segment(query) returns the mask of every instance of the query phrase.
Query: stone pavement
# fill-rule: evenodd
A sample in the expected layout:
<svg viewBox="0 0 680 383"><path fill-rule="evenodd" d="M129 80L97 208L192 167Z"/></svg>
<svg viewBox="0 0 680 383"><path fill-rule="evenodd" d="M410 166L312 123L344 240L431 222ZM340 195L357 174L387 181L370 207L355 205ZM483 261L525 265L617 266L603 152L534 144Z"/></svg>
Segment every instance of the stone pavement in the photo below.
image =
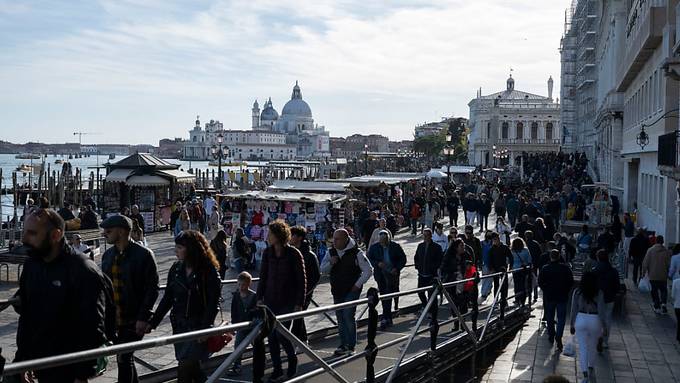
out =
<svg viewBox="0 0 680 383"><path fill-rule="evenodd" d="M598 356L596 367L596 381L600 383L652 383L680 382L680 345L675 339L675 322L672 315L658 315L653 312L649 294L640 294L629 278L626 282L628 290L625 300L625 310L623 315L615 316L608 349ZM560 374L566 377L572 382L579 382L582 377L577 365L578 351L576 357L567 357L555 351L548 342L546 327L541 325L542 307L539 299L539 305L535 306L535 317L530 319L522 330L500 352L492 366L484 373L481 381L487 383L516 382L542 382L545 377L551 374ZM569 333L569 321L565 330L565 340Z"/></svg>
<svg viewBox="0 0 680 383"><path fill-rule="evenodd" d="M161 284L165 283L169 269L175 260L174 242L169 232L152 233L147 236L148 246L154 251L159 272ZM173 346L164 346L136 352L135 356L146 363L137 363L137 368L140 374L156 369L171 367L176 365ZM16 344L15 340L18 321L18 316L11 307L0 313L0 347L5 358L11 360L16 351ZM413 263L413 258L418 242L422 240L422 236L413 237L406 230L402 230L397 236L396 240L402 245L407 255L407 263ZM333 304L327 276L323 276L315 291L314 299L320 306ZM417 282L416 273L414 267L408 267L402 271L400 288L404 290L416 288ZM333 326L331 322L322 315L306 318L307 329L311 331ZM229 310L231 302L231 294L235 289L235 285L224 285L222 290L224 317L226 321L230 319ZM110 357L108 369L104 375L96 379L97 382L116 382L117 372L115 358ZM18 287L15 279L9 283L4 282L0 283L0 299L11 297ZM145 338L170 335L172 334L168 315L158 328ZM417 302L417 296L400 298L400 306L407 306ZM370 287L377 287L372 277L364 288L364 292ZM226 274L226 279L234 279L237 275L230 269ZM16 268L11 268L10 277L16 279ZM229 352L233 349L229 345L222 352ZM216 325L221 321L218 313ZM253 283L253 290L257 285ZM99 263L101 259L94 260Z"/></svg>

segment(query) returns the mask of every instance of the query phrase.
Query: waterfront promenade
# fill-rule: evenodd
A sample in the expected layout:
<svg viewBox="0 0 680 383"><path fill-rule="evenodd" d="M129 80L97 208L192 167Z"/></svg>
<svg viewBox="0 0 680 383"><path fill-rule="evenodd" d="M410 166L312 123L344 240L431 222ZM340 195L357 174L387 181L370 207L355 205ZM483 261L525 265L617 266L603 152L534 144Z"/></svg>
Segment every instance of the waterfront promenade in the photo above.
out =
<svg viewBox="0 0 680 383"><path fill-rule="evenodd" d="M616 317L610 340L610 348L598 357L596 369L598 382L680 382L680 345L674 340L675 320L671 315L656 315L652 310L648 294L641 295L628 279L624 312ZM497 354L487 353L493 362L489 367L478 366L477 375L482 382L541 382L545 376L554 373L562 374L574 383L581 374L577 370L576 358L561 355L551 348L540 320L542 316L542 302L539 298L538 304L534 306L533 316L512 339L504 339L507 343ZM173 242L168 231L147 236L150 246L156 254L162 284L166 279L168 270L175 259ZM137 365L141 373L176 365L172 346L164 346L135 353L145 363ZM18 315L10 308L0 313L0 346L5 357L11 360L15 350L15 337ZM379 332L377 342L381 343L408 333L417 318L410 313L399 317L395 327L384 333ZM408 263L412 263L413 255L421 237L413 237L404 230L395 238L406 250ZM321 305L332 304L327 277L323 279L315 291L314 298ZM377 369L384 368L395 362L399 352L397 346L380 353L376 365ZM331 338L312 342L312 348L323 356L330 357L335 345ZM401 290L416 288L416 272L410 267L403 270L401 280ZM306 320L310 331L334 326L326 317L320 316ZM97 382L114 382L116 378L115 358L110 358L109 368L105 375L96 379ZM159 328L147 337L154 337L171 334L169 321L167 317ZM225 315L227 319L233 285L224 285L223 291ZM0 297L6 298L16 290L16 283L4 283L0 284ZM360 328L358 351L365 347L366 329ZM416 303L416 296L401 298L400 307ZM301 360L301 371L312 368L312 363L305 363L304 356ZM360 367L346 377L358 378L361 372ZM442 328L440 339L449 336L447 328ZM241 378L232 381L247 381L246 370ZM323 381L329 377L321 375L313 381ZM375 284L372 278L363 292ZM427 343L427 334L417 341ZM230 272L226 278L234 278L234 274ZM232 351L230 346L222 352Z"/></svg>

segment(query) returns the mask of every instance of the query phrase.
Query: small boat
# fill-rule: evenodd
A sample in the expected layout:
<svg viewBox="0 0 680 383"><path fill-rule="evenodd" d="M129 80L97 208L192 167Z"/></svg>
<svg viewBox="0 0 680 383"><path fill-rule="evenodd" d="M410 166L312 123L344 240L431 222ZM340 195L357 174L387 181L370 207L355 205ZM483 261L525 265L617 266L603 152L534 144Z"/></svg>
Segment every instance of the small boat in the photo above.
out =
<svg viewBox="0 0 680 383"><path fill-rule="evenodd" d="M23 153L15 155L15 159L40 159L41 157L40 155L31 153Z"/></svg>
<svg viewBox="0 0 680 383"><path fill-rule="evenodd" d="M33 167L29 165L23 164L22 164L15 169L17 172L28 173L26 172L31 172L33 169Z"/></svg>
<svg viewBox="0 0 680 383"><path fill-rule="evenodd" d="M109 159L110 160L116 159L114 158L116 157L115 153L110 153L108 157Z"/></svg>

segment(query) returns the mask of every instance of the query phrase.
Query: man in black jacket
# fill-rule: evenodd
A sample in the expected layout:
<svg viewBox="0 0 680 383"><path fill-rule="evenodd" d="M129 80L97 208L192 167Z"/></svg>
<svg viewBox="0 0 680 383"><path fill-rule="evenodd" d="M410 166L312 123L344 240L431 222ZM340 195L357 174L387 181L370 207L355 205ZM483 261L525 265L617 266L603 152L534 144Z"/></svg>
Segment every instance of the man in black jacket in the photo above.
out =
<svg viewBox="0 0 680 383"><path fill-rule="evenodd" d="M460 201L458 196L455 191L451 191L451 193L447 199L446 205L448 210L450 223L450 226L458 226L458 210L460 205Z"/></svg>
<svg viewBox="0 0 680 383"><path fill-rule="evenodd" d="M113 286L113 299L116 306L116 325L118 333L117 343L123 343L141 340L147 328L158 295L159 281L156 264L153 251L130 240L130 233L132 226L131 219L122 215L108 217L101 225L108 244L113 245L102 255L102 271L111 279ZM133 353L126 353L117 356L118 372L118 381L122 383L137 382L138 378L133 358Z"/></svg>
<svg viewBox="0 0 680 383"><path fill-rule="evenodd" d="M441 247L432 241L432 232L430 228L425 228L423 232L423 242L418 245L414 258L415 267L418 273L418 288L432 285L434 278L438 276L440 266L442 262L443 253ZM423 291L417 294L421 300L422 308L424 309L429 298Z"/></svg>
<svg viewBox="0 0 680 383"><path fill-rule="evenodd" d="M17 342L16 362L98 348L115 335L107 330L106 303L111 291L110 283L93 262L86 257L73 251L64 241L65 224L62 218L53 210L42 209L33 211L24 221L23 243L31 257L26 261L19 283L19 289L16 295L21 301L15 305L19 318L16 342ZM37 371L36 375L40 382L84 382L96 373L96 359Z"/></svg>
<svg viewBox="0 0 680 383"><path fill-rule="evenodd" d="M306 231L304 227L298 226L291 228L291 245L299 250L303 257L305 268L306 283L305 292L305 298L302 310L307 310L312 300L314 290L320 279L319 263L316 254L312 252L310 243L306 240ZM293 321L292 331L301 341L307 341L307 335L305 323L303 318Z"/></svg>
<svg viewBox="0 0 680 383"><path fill-rule="evenodd" d="M516 225L514 231L517 232L519 237L523 239L525 238L525 232L528 230L533 230L533 226L529 221L529 217L526 213L521 216L521 221Z"/></svg>
<svg viewBox="0 0 680 383"><path fill-rule="evenodd" d="M604 251L597 251L597 257L598 263L593 272L597 275L600 289L603 293L605 306L605 326L604 337L600 337L598 343L598 351L602 353L602 348L608 348L608 342L612 319L613 310L616 297L620 287L619 274L617 270L610 264L609 254Z"/></svg>
<svg viewBox="0 0 680 383"><path fill-rule="evenodd" d="M544 266L541 270L539 277L539 285L543 291L544 305L545 314L547 321L549 340L551 344L556 341L558 350L562 350L562 337L566 321L567 304L573 283L573 276L570 268L565 264L560 262L560 254L559 250L553 249L550 253L550 263ZM555 329L555 312L557 312L557 329Z"/></svg>
<svg viewBox="0 0 680 383"><path fill-rule="evenodd" d="M397 243L391 240L389 234L386 230L381 230L379 234L380 241L370 247L368 254L368 258L374 270L374 275L380 294L386 294L393 293L398 291L400 272L406 264L406 256L401 246ZM392 308L392 299L387 300L382 300L383 312L383 316L380 326L383 330L393 325Z"/></svg>
<svg viewBox="0 0 680 383"><path fill-rule="evenodd" d="M494 232L492 235L493 244L489 254L489 268L491 273L507 272L508 266L513 264L513 257L509 247L501 242L499 234ZM507 277L501 286L501 276L493 276L494 290L494 294L495 296L500 288L500 320L503 321L505 309L507 305L508 283Z"/></svg>
<svg viewBox="0 0 680 383"><path fill-rule="evenodd" d="M488 218L491 212L492 208L492 201L488 198L486 194L482 194L478 206L479 206L478 213L479 227L481 232L488 230Z"/></svg>
<svg viewBox="0 0 680 383"><path fill-rule="evenodd" d="M629 248L629 255L633 262L633 282L637 285L639 281L640 273L641 266L647 251L650 247L649 240L646 234L646 230L644 228L640 228L637 234L631 241Z"/></svg>
<svg viewBox="0 0 680 383"><path fill-rule="evenodd" d="M479 268L481 268L482 258L482 254L481 242L474 234L474 230L472 225L466 225L465 230L465 236L463 239L466 245L470 247L473 251L473 258L469 260L475 265Z"/></svg>

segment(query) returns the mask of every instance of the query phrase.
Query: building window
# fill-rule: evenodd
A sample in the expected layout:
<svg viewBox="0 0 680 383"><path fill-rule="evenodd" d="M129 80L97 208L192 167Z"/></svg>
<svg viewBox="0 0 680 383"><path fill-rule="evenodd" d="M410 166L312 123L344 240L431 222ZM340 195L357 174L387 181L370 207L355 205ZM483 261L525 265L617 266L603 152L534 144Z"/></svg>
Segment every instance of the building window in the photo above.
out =
<svg viewBox="0 0 680 383"><path fill-rule="evenodd" d="M516 126L516 138L519 139L523 139L523 123L519 122L518 122Z"/></svg>
<svg viewBox="0 0 680 383"><path fill-rule="evenodd" d="M553 124L550 122L546 124L546 130L545 132L546 140L552 140L553 138Z"/></svg>
<svg viewBox="0 0 680 383"><path fill-rule="evenodd" d="M538 139L538 123L536 122L532 122L531 127L531 139L534 140Z"/></svg>
<svg viewBox="0 0 680 383"><path fill-rule="evenodd" d="M487 139L490 138L491 134L491 125L489 121L487 124L486 137Z"/></svg>
<svg viewBox="0 0 680 383"><path fill-rule="evenodd" d="M502 125L501 138L504 139L508 139L509 128L509 124L507 122L503 122Z"/></svg>

